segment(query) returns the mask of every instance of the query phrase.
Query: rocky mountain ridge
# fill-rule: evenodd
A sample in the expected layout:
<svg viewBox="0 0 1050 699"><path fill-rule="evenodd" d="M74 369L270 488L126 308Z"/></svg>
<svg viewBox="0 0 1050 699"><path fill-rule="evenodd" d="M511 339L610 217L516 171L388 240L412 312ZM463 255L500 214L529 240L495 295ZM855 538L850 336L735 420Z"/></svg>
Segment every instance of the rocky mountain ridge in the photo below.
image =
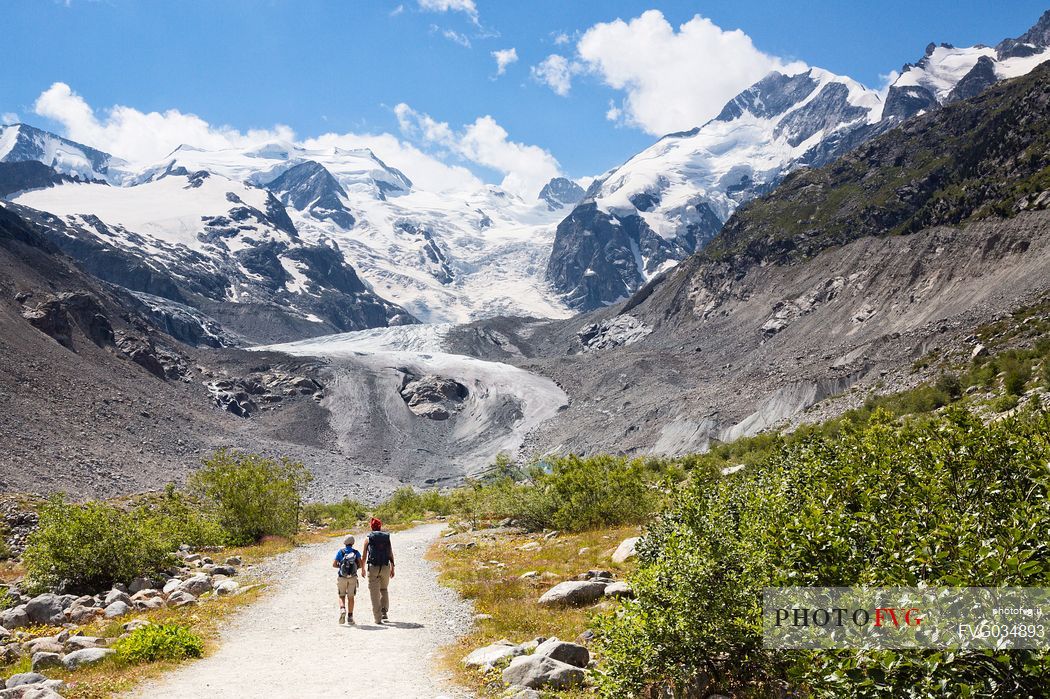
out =
<svg viewBox="0 0 1050 699"><path fill-rule="evenodd" d="M849 79L813 68L794 75L773 72L730 101L715 119L690 131L671 134L595 181L584 199L559 225L545 276L574 310L590 310L628 297L655 276L705 246L739 205L772 190L790 171L821 166L916 115L977 94L999 81L1025 74L1050 57L1049 11L1027 32L994 48L978 46L959 49L947 44L929 45L920 61L904 66L883 99L879 94Z"/></svg>

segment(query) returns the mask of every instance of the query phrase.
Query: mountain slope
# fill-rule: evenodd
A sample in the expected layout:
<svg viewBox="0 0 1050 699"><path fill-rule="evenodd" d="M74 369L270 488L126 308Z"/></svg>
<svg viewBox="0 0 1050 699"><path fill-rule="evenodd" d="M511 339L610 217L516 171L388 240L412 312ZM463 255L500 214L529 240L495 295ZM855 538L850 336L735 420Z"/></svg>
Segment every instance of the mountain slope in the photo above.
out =
<svg viewBox="0 0 1050 699"><path fill-rule="evenodd" d="M191 173L177 167L138 185L118 188L99 183L65 183L15 196L23 214L45 227L52 241L99 277L133 290L197 309L249 341L269 341L415 321L406 311L376 296L345 261L336 247L303 241L282 204L270 192L201 171Z"/></svg>
<svg viewBox="0 0 1050 699"><path fill-rule="evenodd" d="M704 246L738 206L772 189L792 170L821 166L917 114L973 96L998 81L1025 74L1050 57L1050 11L1027 33L993 48L980 46L958 49L946 44L929 46L918 63L905 65L888 91L884 104L878 94L847 78L812 69L792 76L773 72L729 102L716 118L694 130L667 136L595 182L580 205L559 225L546 276L571 307L585 311L627 297L656 275Z"/></svg>
<svg viewBox="0 0 1050 699"><path fill-rule="evenodd" d="M0 163L11 163L33 161L41 162L60 174L86 181L112 179L117 182L124 174L125 162L108 154L25 124L0 126Z"/></svg>
<svg viewBox="0 0 1050 699"><path fill-rule="evenodd" d="M531 323L499 318L450 333L450 346L485 357L507 361L553 378L570 397L570 406L531 438L532 454L618 450L634 454L684 453L775 426L807 420L805 411L824 400L816 415L827 416L862 403L869 392L894 391L937 376L927 365L942 360L965 364L975 349L974 328L1050 294L1050 65L904 123L823 168L796 172L773 192L738 209L709 247L655 278L627 302L563 322Z"/></svg>

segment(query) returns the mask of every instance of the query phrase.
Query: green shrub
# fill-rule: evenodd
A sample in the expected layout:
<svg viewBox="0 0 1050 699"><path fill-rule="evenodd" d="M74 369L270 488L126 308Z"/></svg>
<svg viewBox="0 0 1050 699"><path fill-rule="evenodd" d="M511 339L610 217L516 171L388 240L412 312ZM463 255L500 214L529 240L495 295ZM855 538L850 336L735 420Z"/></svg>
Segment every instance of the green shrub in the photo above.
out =
<svg viewBox="0 0 1050 699"><path fill-rule="evenodd" d="M950 373L944 373L939 376L935 384L935 389L949 397L950 399L955 400L961 397L963 393L963 385L958 375Z"/></svg>
<svg viewBox="0 0 1050 699"><path fill-rule="evenodd" d="M330 526L337 529L350 529L355 527L359 522L367 517L367 508L360 502L346 498L338 503L311 503L304 506L303 511L303 518L312 524L320 526Z"/></svg>
<svg viewBox="0 0 1050 699"><path fill-rule="evenodd" d="M8 609L14 606L14 599L11 595L9 589L6 587L0 587L0 611Z"/></svg>
<svg viewBox="0 0 1050 699"><path fill-rule="evenodd" d="M187 627L175 624L151 624L136 629L115 644L116 658L128 663L152 662L159 660L178 660L203 656L204 641Z"/></svg>
<svg viewBox="0 0 1050 699"><path fill-rule="evenodd" d="M1007 394L1000 396L991 402L991 406L993 410L1000 413L1008 411L1014 408L1019 404L1019 400L1017 396L1012 394Z"/></svg>
<svg viewBox="0 0 1050 699"><path fill-rule="evenodd" d="M410 486L403 486L395 491L391 497L375 509L374 515L387 523L402 523L425 518L430 515L448 515L452 510L452 501L450 497L435 490L418 491Z"/></svg>
<svg viewBox="0 0 1050 699"><path fill-rule="evenodd" d="M215 507L204 503L176 489L174 485L169 483L162 496L149 503L149 507L154 516L158 518L160 527L168 541L171 550L177 549L180 545L185 544L195 547L219 546L227 542L227 534L220 521Z"/></svg>
<svg viewBox="0 0 1050 699"><path fill-rule="evenodd" d="M214 504L218 519L232 544L249 544L266 535L292 536L298 531L300 506L303 494L312 477L308 470L300 463L284 459L279 461L258 455L232 451L222 450L215 453L191 479L191 488L203 499Z"/></svg>
<svg viewBox="0 0 1050 699"><path fill-rule="evenodd" d="M1016 366L1008 370L1004 377L1004 390L1010 395L1019 396L1024 393L1026 384L1030 378L1030 370L1024 366Z"/></svg>
<svg viewBox="0 0 1050 699"><path fill-rule="evenodd" d="M39 509L39 526L29 537L23 560L31 587L54 587L64 582L74 589L96 591L118 582L127 582L138 576L154 573L168 567L173 562L171 537L164 531L162 520L147 508L141 507L127 511L101 502L69 503L60 495L52 498Z"/></svg>
<svg viewBox="0 0 1050 699"><path fill-rule="evenodd" d="M806 696L1037 696L1050 680L1050 657L1043 651L984 652L890 651L769 651L761 646L761 592L767 586L1046 586L1050 580L1049 506L1050 414L1030 412L985 425L977 415L952 408L943 415L897 423L888 413L875 412L868 425L848 427L835 437L816 436L778 449L766 462L728 477L691 485L649 530L639 547L639 569L631 580L638 599L626 603L619 614L599 620L597 644L605 663L597 679L606 697L687 696L690 685L710 681L703 693L775 697L785 686Z"/></svg>
<svg viewBox="0 0 1050 699"><path fill-rule="evenodd" d="M492 470L486 477L454 492L451 497L455 514L474 525L481 519L492 520L510 518L531 531L550 528L566 531L580 531L592 528L642 522L663 501L664 481L683 478L688 469L699 470L699 460L673 461L657 459L630 459L602 455L591 457L570 456L549 458L544 464L531 466L525 473L508 468Z"/></svg>

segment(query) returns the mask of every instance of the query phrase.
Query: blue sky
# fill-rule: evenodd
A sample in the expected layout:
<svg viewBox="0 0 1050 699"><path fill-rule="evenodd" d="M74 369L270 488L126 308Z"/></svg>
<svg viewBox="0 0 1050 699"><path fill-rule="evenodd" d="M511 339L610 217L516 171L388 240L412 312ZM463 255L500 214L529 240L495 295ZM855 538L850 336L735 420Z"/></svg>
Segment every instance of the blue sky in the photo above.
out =
<svg viewBox="0 0 1050 699"><path fill-rule="evenodd" d="M109 109L120 104L143 113L172 111L195 115L214 128L227 126L240 132L286 125L300 139L325 133L388 134L497 183L518 158L536 160L540 149L556 160L561 171L573 177L598 174L652 143L656 135L717 112L735 79L743 87L774 64L798 61L847 75L878 89L888 72L920 57L927 42L993 43L1026 30L1045 9L1045 2L844 2L827 0L667 2L548 0L432 0L321 2L306 0L229 0L137 3L130 0L1 0L7 67L0 89L0 114L72 134L112 134ZM93 131L79 130L68 99L45 116L33 112L38 97L58 81L67 85L94 113ZM683 71L680 82L668 77L683 56L713 67L710 77L690 85L696 70ZM517 57L500 76L492 52L514 48ZM487 114L485 134L470 127ZM733 71L740 72L715 89L712 84ZM522 148L499 151L499 139ZM688 37L680 25L694 20ZM89 145L126 145L134 140ZM748 36L721 34L738 29Z"/></svg>

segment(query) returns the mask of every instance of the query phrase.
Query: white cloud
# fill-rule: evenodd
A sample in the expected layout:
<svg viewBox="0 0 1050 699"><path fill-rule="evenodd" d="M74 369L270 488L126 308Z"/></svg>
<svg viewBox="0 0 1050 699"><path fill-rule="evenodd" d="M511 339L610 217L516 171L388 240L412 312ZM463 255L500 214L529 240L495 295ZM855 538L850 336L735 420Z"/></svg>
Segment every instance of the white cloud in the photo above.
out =
<svg viewBox="0 0 1050 699"><path fill-rule="evenodd" d="M305 139L300 145L309 149L325 149L335 147L346 149L369 148L388 165L400 170L411 179L415 187L428 191L438 192L476 189L482 185L481 180L465 167L458 165L449 165L391 134L327 133L317 137Z"/></svg>
<svg viewBox="0 0 1050 699"><path fill-rule="evenodd" d="M0 125L9 125L19 123L19 117L17 113L11 112L6 112L0 115Z"/></svg>
<svg viewBox="0 0 1050 699"><path fill-rule="evenodd" d="M404 12L405 8L403 4L398 4L395 8L388 13L388 16L393 17L399 16Z"/></svg>
<svg viewBox="0 0 1050 699"><path fill-rule="evenodd" d="M507 67L512 64L518 61L518 56L515 48L492 51L491 56L496 60L497 66L497 75L501 75L505 74Z"/></svg>
<svg viewBox="0 0 1050 699"><path fill-rule="evenodd" d="M560 32L555 34L553 38L553 43L560 46L569 44L571 42L571 38L566 32Z"/></svg>
<svg viewBox="0 0 1050 699"><path fill-rule="evenodd" d="M622 115L628 122L656 135L691 128L701 124L718 114L726 102L773 70L784 69L795 71L805 68L800 62L785 66L781 60L757 50L747 35L739 30L725 31L706 18L697 15L676 30L658 10L651 10L627 22L620 20L596 24L586 31L576 45L581 60L609 86L626 93ZM558 84L568 93L569 79L565 76Z"/></svg>
<svg viewBox="0 0 1050 699"><path fill-rule="evenodd" d="M419 8L425 11L436 12L461 12L467 15L473 23L478 24L479 18L477 9L474 0L418 0Z"/></svg>
<svg viewBox="0 0 1050 699"><path fill-rule="evenodd" d="M145 113L130 107L117 105L107 110L101 119L87 102L67 85L59 82L54 84L40 95L34 105L35 114L61 123L67 137L121 157L135 164L151 163L164 157L181 144L188 144L207 149L216 149L248 146L275 140L291 141L295 134L288 126L278 125L270 129L254 129L243 132L226 126L213 126L198 116L173 110Z"/></svg>
<svg viewBox="0 0 1050 699"><path fill-rule="evenodd" d="M501 187L530 201L550 179L560 174L560 167L556 159L547 151L537 146L511 141L507 132L490 116L481 116L457 132L445 122L438 122L428 115L414 110L407 104L400 103L394 109L403 133L443 149L470 162L495 170L504 175Z"/></svg>
<svg viewBox="0 0 1050 699"><path fill-rule="evenodd" d="M615 122L619 121L624 113L619 106L617 106L614 100L610 100L608 108L605 115L607 120Z"/></svg>
<svg viewBox="0 0 1050 699"><path fill-rule="evenodd" d="M40 95L34 107L37 114L55 120L63 126L64 136L121 157L138 166L155 163L184 142L199 148L216 149L257 145L274 140L294 141L296 135L286 126L242 132L228 127L215 127L199 117L174 110L144 113L129 107L120 106L109 109L100 118L88 103L63 83L57 83ZM440 192L461 189L475 189L483 183L468 169L460 165L449 165L389 133L328 133L300 142L305 148L369 148L386 163L401 170L421 189Z"/></svg>
<svg viewBox="0 0 1050 699"><path fill-rule="evenodd" d="M534 79L545 84L560 96L566 96L570 93L573 73L578 72L578 66L572 64L566 57L556 54L552 54L537 65L532 67L531 72Z"/></svg>
<svg viewBox="0 0 1050 699"><path fill-rule="evenodd" d="M450 41L466 48L471 48L471 41L467 36L451 29L440 29L436 26L432 26L430 31L440 31L441 35Z"/></svg>

